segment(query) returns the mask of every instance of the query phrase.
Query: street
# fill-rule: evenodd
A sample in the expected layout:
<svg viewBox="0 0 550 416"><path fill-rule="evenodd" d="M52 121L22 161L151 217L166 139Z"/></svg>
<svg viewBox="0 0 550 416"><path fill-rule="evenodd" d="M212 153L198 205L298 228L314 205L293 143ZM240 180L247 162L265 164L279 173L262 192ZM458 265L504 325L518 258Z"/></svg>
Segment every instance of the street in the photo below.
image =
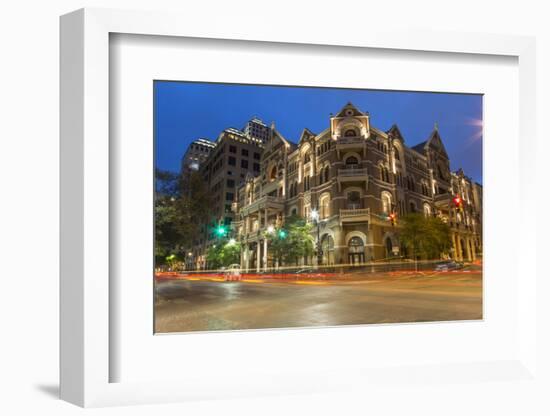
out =
<svg viewBox="0 0 550 416"><path fill-rule="evenodd" d="M383 323L461 320L482 319L482 280L480 267L472 266L460 271L442 272L391 272L354 275L341 275L337 278L323 279L267 280L252 276L237 282L229 282L214 278L189 278L160 280L156 284L155 329L157 333L272 328L349 325Z"/></svg>

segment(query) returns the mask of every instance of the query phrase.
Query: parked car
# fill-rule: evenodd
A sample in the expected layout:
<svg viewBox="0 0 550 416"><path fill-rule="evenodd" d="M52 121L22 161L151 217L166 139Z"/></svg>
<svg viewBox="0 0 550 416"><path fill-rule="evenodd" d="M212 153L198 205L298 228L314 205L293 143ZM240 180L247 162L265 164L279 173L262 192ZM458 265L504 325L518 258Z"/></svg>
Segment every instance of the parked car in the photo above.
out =
<svg viewBox="0 0 550 416"><path fill-rule="evenodd" d="M434 269L436 271L445 271L458 270L463 268L464 264L459 262L453 261L447 261L436 264L436 265Z"/></svg>
<svg viewBox="0 0 550 416"><path fill-rule="evenodd" d="M241 280L241 269L239 264L233 264L229 266L224 270L224 277L226 281L237 281Z"/></svg>

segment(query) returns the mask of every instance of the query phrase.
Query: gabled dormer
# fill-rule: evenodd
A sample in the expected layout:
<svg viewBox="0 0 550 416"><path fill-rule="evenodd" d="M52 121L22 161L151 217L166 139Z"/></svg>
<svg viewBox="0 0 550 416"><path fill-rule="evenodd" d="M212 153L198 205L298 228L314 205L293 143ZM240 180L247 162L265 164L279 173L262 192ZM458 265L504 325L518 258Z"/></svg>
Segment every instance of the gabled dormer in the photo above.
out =
<svg viewBox="0 0 550 416"><path fill-rule="evenodd" d="M365 116L366 114L361 111L357 108L350 102L348 102L334 117L338 118L349 117Z"/></svg>
<svg viewBox="0 0 550 416"><path fill-rule="evenodd" d="M330 122L331 136L333 140L337 141L341 138L349 138L348 141L354 139L366 139L370 134L370 126L368 113L365 113L356 108L351 102L348 102L337 114L331 117Z"/></svg>
<svg viewBox="0 0 550 416"><path fill-rule="evenodd" d="M438 153L448 159L448 155L440 135L436 124L428 139L426 142L426 149L431 150Z"/></svg>
<svg viewBox="0 0 550 416"><path fill-rule="evenodd" d="M386 132L388 136L391 139L396 139L403 143L405 142L404 138L400 130L396 124L393 124L387 132Z"/></svg>
<svg viewBox="0 0 550 416"><path fill-rule="evenodd" d="M300 136L300 138L298 142L298 146L299 146L304 143L309 142L310 142L314 139L316 135L308 129L306 128L304 128Z"/></svg>

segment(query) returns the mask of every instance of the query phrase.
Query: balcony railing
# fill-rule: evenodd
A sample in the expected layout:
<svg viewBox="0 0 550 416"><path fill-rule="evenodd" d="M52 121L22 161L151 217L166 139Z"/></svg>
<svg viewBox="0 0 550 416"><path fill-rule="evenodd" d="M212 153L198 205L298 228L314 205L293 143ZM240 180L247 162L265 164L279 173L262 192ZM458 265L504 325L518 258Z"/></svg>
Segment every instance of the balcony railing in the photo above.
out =
<svg viewBox="0 0 550 416"><path fill-rule="evenodd" d="M365 140L363 138L359 136L353 137L345 137L341 136L337 138L336 145L341 145L362 144Z"/></svg>
<svg viewBox="0 0 550 416"><path fill-rule="evenodd" d="M363 217L369 217L370 215L370 209L368 208L358 208L356 209L340 209L340 217L342 220L345 219L351 219Z"/></svg>
<svg viewBox="0 0 550 416"><path fill-rule="evenodd" d="M346 169L339 169L337 174L341 177L351 177L364 176L368 176L368 174L367 169L361 168L362 169L348 168Z"/></svg>

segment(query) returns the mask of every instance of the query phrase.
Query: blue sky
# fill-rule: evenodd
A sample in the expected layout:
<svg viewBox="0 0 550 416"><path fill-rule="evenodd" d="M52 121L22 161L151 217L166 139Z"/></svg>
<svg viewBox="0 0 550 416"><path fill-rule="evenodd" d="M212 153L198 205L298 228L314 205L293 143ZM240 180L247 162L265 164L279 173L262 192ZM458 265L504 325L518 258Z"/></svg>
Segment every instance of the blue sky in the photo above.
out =
<svg viewBox="0 0 550 416"><path fill-rule="evenodd" d="M205 137L215 140L220 132L227 127L242 128L248 120L254 116L258 117L268 124L274 121L278 130L290 141L297 142L301 132L306 127L317 134L329 126L330 113L337 113L349 100L361 110L370 112L371 125L385 131L394 123L398 125L409 147L427 139L436 122L449 155L453 171L462 167L467 175L482 184L482 142L481 135L482 95L322 88L314 88L156 81L155 86L155 110L156 164L161 169L178 171L181 158L190 142L200 137Z"/></svg>

